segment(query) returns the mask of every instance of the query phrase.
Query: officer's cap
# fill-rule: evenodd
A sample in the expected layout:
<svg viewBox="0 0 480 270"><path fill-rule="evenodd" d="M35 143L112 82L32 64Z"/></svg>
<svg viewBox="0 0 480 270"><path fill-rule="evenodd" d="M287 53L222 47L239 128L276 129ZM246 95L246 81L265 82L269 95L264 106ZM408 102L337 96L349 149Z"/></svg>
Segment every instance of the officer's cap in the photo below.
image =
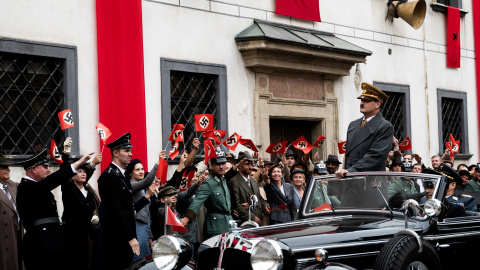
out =
<svg viewBox="0 0 480 270"><path fill-rule="evenodd" d="M31 157L30 158L19 163L19 164L23 166L25 170L27 170L34 166L41 165L49 166L49 157L47 154L47 150L45 147L43 150L36 155Z"/></svg>
<svg viewBox="0 0 480 270"><path fill-rule="evenodd" d="M125 134L119 137L119 138L112 142L106 145L111 149L109 150L121 149L130 148L134 146L130 143L131 135L130 133L125 133Z"/></svg>
<svg viewBox="0 0 480 270"><path fill-rule="evenodd" d="M215 149L217 157L216 158L212 158L211 161L212 164L218 164L227 162L227 159L224 151L219 147L218 147Z"/></svg>
<svg viewBox="0 0 480 270"><path fill-rule="evenodd" d="M320 163L315 163L313 171L313 173L318 174L326 174L328 173L327 168L324 162L322 161L318 162Z"/></svg>
<svg viewBox="0 0 480 270"><path fill-rule="evenodd" d="M0 166L9 166L13 164L11 163L9 163L3 154L0 154Z"/></svg>
<svg viewBox="0 0 480 270"><path fill-rule="evenodd" d="M362 94L356 99L364 99L368 98L383 102L384 102L390 97L387 95L382 91L376 87L368 83L364 82L363 82L361 86L363 90Z"/></svg>
<svg viewBox="0 0 480 270"><path fill-rule="evenodd" d="M454 182L456 182L458 186L463 184L463 180L457 172L456 172L449 166L444 163L443 163L441 164L440 165L438 171L442 174L446 176L446 179L448 184Z"/></svg>

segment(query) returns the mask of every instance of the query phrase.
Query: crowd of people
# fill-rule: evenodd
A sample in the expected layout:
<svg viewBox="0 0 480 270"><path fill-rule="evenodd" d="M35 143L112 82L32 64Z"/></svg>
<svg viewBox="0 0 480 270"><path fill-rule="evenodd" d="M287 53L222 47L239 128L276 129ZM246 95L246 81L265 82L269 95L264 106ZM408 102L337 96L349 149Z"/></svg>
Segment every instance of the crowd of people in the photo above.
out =
<svg viewBox="0 0 480 270"><path fill-rule="evenodd" d="M0 154L0 212L0 239L4 239L0 253L0 269L124 269L136 261L150 255L156 239L165 234L179 234L195 248L205 239L226 232L233 226L257 226L274 225L296 220L305 189L312 176L334 174L338 177L343 177L351 172L368 171L446 172L453 177L448 178L447 202L462 207L468 211L476 211L476 203L468 196L457 191L480 191L480 166L460 164L455 172L447 166L453 166L448 150L443 157L435 155L431 159L432 170L428 170L418 154L401 153L398 149L398 142L393 136L393 127L377 113L387 96L370 84L363 83L360 107L364 117L351 123L348 130L345 159L341 162L337 155L329 154L327 160L321 161L317 152L310 160L310 155L299 156L287 148L283 155L277 155L273 162L250 151L239 152L237 156L223 147L215 147L216 155L205 164L202 159L195 159L202 142L197 138L193 139L189 151L181 154L178 166L172 175L162 179L157 177L160 163L167 159L165 151L160 151L158 162L147 172L140 159L132 159L133 153L129 132L106 145L112 153L112 160L98 179L91 179L97 165L102 162L102 155L88 154L69 164L72 139L68 138L64 141L62 152L63 163L58 171L51 173L46 149L19 164L25 169L25 175L19 183L10 179L10 164L4 156ZM424 202L432 197L432 183L411 181L397 182L403 193L425 192ZM165 224L170 209L187 231L179 232L171 225ZM60 186L62 191L63 214L59 220L56 201L51 191ZM336 208L340 203L337 199L318 196L318 206L329 200ZM97 180L99 195L87 182Z"/></svg>

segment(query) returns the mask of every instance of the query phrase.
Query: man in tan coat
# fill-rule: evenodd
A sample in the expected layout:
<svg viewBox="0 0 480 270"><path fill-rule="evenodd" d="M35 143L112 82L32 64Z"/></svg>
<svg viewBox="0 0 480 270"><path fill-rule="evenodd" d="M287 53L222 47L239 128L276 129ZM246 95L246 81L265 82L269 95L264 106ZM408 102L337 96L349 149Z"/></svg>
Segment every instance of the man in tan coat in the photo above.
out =
<svg viewBox="0 0 480 270"><path fill-rule="evenodd" d="M2 247L0 250L0 269L16 270L21 269L20 264L18 248L18 244L21 239L22 228L19 221L19 217L16 208L16 199L18 183L10 180L10 172L9 165L11 165L1 153L0 156L0 225L0 246Z"/></svg>

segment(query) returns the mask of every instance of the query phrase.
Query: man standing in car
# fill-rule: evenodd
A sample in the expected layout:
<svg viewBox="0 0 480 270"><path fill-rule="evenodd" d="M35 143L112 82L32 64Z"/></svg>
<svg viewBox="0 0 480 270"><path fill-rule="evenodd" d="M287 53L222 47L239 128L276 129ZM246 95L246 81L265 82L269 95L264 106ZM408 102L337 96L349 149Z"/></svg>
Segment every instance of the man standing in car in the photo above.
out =
<svg viewBox="0 0 480 270"><path fill-rule="evenodd" d="M385 171L385 161L392 147L393 131L393 125L384 119L380 112L381 106L388 98L386 94L375 86L364 82L362 85L363 93L357 98L361 100L360 105L360 111L364 116L350 123L347 132L347 137L345 159L345 167L335 172L338 177L343 177L349 172L378 171Z"/></svg>

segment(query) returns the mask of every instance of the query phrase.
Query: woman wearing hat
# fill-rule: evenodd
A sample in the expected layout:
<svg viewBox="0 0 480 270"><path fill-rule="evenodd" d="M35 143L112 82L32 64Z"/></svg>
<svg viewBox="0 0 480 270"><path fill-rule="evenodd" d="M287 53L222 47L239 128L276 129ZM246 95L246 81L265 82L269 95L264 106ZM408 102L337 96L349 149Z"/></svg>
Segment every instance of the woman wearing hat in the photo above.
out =
<svg viewBox="0 0 480 270"><path fill-rule="evenodd" d="M269 224L272 225L291 221L296 220L297 216L297 209L294 202L295 198L295 190L294 186L290 184L283 181L283 175L281 167L279 165L275 165L270 168L269 174L269 178L265 179L265 191L266 191L268 200L267 201L271 209Z"/></svg>
<svg viewBox="0 0 480 270"><path fill-rule="evenodd" d="M291 172L290 177L294 187L295 187L294 191L295 191L294 201L296 209L299 209L302 198L303 198L305 183L306 174L304 170L300 169L295 169L295 170Z"/></svg>

